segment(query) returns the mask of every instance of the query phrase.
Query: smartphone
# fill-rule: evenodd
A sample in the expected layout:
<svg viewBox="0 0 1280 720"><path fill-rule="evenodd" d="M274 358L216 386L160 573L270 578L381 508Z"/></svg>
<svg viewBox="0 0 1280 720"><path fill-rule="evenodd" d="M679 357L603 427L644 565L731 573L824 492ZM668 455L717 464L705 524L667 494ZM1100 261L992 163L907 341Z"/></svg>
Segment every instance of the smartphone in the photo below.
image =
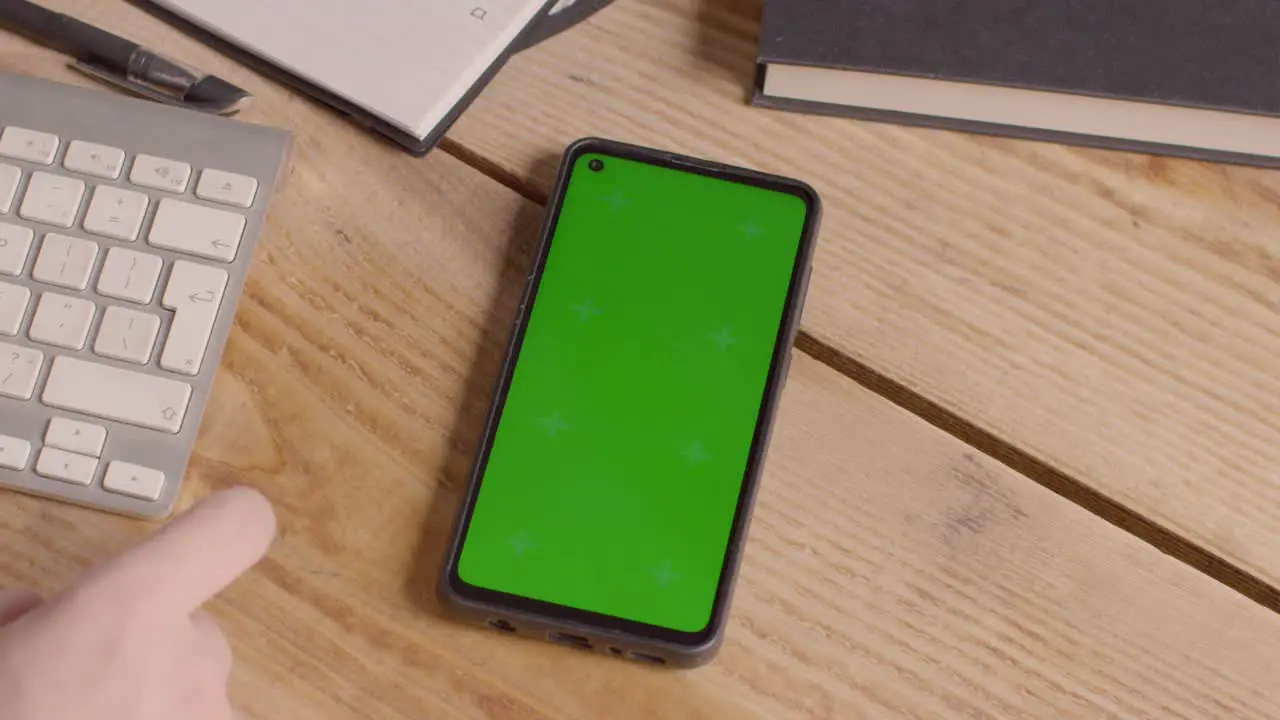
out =
<svg viewBox="0 0 1280 720"><path fill-rule="evenodd" d="M439 592L446 608L499 631L529 636L643 662L689 668L710 661L720 646L758 480L805 295L821 210L817 192L800 181L603 139L586 138L566 149L540 242L441 575Z"/></svg>

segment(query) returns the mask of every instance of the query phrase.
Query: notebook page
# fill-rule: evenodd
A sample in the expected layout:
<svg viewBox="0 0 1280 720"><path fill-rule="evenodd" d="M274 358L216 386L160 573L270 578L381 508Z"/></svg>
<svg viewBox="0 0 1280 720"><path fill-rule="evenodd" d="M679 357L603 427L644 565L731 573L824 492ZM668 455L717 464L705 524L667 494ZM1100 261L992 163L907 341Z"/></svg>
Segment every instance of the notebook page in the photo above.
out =
<svg viewBox="0 0 1280 720"><path fill-rule="evenodd" d="M547 3L543 0L244 0L152 0L197 25L322 88L340 96L408 132L423 137L438 124Z"/></svg>

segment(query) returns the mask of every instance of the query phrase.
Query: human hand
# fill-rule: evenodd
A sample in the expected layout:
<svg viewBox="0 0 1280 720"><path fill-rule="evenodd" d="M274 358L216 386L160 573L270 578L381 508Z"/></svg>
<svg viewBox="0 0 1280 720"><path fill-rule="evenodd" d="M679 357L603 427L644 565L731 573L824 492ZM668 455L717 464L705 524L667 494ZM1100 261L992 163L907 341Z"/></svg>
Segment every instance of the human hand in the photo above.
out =
<svg viewBox="0 0 1280 720"><path fill-rule="evenodd" d="M0 592L0 719L15 720L230 720L235 718L226 690L233 659L228 642L211 618L198 609L261 559L275 536L275 519L269 504L258 492L242 488L214 494L135 547L91 570L71 587L46 602L28 592Z"/></svg>

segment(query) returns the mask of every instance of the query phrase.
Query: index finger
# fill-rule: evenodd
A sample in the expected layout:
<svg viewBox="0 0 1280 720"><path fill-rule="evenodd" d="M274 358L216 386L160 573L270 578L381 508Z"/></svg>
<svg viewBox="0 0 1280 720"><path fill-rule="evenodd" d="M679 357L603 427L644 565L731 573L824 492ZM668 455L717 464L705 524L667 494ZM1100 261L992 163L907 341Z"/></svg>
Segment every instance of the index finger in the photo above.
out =
<svg viewBox="0 0 1280 720"><path fill-rule="evenodd" d="M276 521L269 503L260 493L247 488L235 488L209 496L150 537L97 569L82 583L79 589L104 596L112 603L144 603L182 614L189 614L222 591L266 555L275 534Z"/></svg>

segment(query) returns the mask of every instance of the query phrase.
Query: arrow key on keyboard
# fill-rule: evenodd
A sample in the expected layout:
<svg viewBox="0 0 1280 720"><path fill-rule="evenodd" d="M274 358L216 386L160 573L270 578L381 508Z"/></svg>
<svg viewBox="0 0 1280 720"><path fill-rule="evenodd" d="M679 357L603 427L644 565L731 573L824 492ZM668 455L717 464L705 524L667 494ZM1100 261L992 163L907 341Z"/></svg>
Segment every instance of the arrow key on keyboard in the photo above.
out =
<svg viewBox="0 0 1280 720"><path fill-rule="evenodd" d="M107 438L107 431L104 427L62 418L54 418L50 422L45 434L45 445L54 448L86 456L100 457Z"/></svg>
<svg viewBox="0 0 1280 720"><path fill-rule="evenodd" d="M40 452L35 467L36 473L42 476L78 485L87 486L91 484L98 465L98 459L49 447L44 447Z"/></svg>
<svg viewBox="0 0 1280 720"><path fill-rule="evenodd" d="M154 502L158 500L164 485L165 475L160 471L121 461L114 461L109 464L103 482L103 488L107 491Z"/></svg>
<svg viewBox="0 0 1280 720"><path fill-rule="evenodd" d="M16 470L24 470L29 459L32 447L29 441L22 439L0 435L0 468Z"/></svg>

